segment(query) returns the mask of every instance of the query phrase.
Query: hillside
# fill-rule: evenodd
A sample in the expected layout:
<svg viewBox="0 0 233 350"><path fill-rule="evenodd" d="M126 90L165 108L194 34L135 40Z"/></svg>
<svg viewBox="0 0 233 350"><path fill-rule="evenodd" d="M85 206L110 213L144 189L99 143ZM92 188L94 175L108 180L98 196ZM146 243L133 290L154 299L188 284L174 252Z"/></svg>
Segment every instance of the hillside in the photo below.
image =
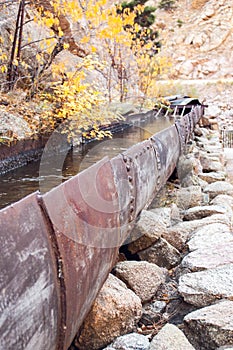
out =
<svg viewBox="0 0 233 350"><path fill-rule="evenodd" d="M172 62L172 69L168 78L178 79L210 79L233 78L233 70L232 72L233 60L233 5L231 0L197 0L193 1L183 0L179 0L175 2L175 7L172 11L156 10L156 26L160 29L160 37L162 40L162 54L169 57ZM159 3L156 1L150 1L150 3Z"/></svg>

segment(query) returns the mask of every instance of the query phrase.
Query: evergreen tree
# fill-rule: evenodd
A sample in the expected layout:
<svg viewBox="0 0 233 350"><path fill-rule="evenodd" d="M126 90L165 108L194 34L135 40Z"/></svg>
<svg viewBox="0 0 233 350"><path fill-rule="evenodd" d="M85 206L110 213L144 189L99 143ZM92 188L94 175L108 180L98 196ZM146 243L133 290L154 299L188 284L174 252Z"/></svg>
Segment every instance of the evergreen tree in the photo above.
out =
<svg viewBox="0 0 233 350"><path fill-rule="evenodd" d="M158 40L157 40L159 35L157 31L153 30L151 27L155 21L155 16L154 11L155 13L156 8L152 6L145 6L142 11L137 11L137 6L141 5L142 7L148 0L133 0L129 2L124 1L121 5L121 9L117 11L120 14L127 10L129 10L137 14L134 20L134 23L139 25L140 30L135 33L135 40L140 39L143 46L144 45L150 42L153 44L151 50L152 55L158 52L158 48L162 46ZM130 30L133 31L133 28L127 26L126 30Z"/></svg>

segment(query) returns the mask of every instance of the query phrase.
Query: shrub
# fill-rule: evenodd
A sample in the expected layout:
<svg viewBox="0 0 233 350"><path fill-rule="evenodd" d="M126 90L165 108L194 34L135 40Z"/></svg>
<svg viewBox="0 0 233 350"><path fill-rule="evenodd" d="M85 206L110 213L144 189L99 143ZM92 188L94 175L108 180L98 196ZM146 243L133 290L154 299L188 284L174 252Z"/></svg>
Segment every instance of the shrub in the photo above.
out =
<svg viewBox="0 0 233 350"><path fill-rule="evenodd" d="M175 0L161 0L159 3L158 7L161 9L167 10L166 11L171 9L174 8Z"/></svg>

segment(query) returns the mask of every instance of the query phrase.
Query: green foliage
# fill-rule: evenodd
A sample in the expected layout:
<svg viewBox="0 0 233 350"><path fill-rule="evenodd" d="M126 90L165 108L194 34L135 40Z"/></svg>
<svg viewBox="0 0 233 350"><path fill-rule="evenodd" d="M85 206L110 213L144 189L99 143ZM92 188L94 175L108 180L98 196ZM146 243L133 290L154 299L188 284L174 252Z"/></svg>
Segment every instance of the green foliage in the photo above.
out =
<svg viewBox="0 0 233 350"><path fill-rule="evenodd" d="M136 31L133 40L136 41L140 40L142 46L143 46L149 43L153 44L151 48L151 54L157 53L158 49L161 45L159 41L157 40L159 35L157 31L154 31L151 27L155 21L155 17L154 13L156 8L152 6L144 6L147 0L134 0L129 2L124 1L121 5L121 9L118 9L118 14L121 14L127 11L134 12L135 14L134 24L139 25L139 30ZM126 30L130 30L133 34L134 28L127 26Z"/></svg>
<svg viewBox="0 0 233 350"><path fill-rule="evenodd" d="M142 9L142 11L140 11L136 8L139 6L143 6L144 5L146 1L144 0L133 0L135 1L127 2L123 2L121 5L121 11L119 8L118 13L122 13L126 10L130 10L130 12L134 12L136 13L135 22L136 23L142 27L149 27L153 24L155 20L155 16L153 13L155 12L156 8L151 6L147 6Z"/></svg>
<svg viewBox="0 0 233 350"><path fill-rule="evenodd" d="M158 7L161 9L163 9L167 11L173 8L174 8L175 0L161 0L159 3Z"/></svg>
<svg viewBox="0 0 233 350"><path fill-rule="evenodd" d="M177 22L179 28L182 27L182 26L184 23L182 20L178 19Z"/></svg>

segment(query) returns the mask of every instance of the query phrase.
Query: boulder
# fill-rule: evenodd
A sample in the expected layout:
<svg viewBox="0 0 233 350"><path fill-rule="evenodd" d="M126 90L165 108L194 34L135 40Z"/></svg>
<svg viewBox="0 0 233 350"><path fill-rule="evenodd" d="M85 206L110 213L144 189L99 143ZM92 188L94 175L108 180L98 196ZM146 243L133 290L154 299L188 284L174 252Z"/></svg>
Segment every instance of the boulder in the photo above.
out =
<svg viewBox="0 0 233 350"><path fill-rule="evenodd" d="M5 111L1 107L0 110L0 120L1 118L0 132L2 135L4 131L5 132L7 137L9 133L9 140L11 136L11 135L18 138L16 139L23 139L28 138L31 133L32 135L32 130L30 127L29 123L26 122L23 118ZM16 97L20 99L20 95ZM3 131L2 126L4 126L4 130Z"/></svg>
<svg viewBox="0 0 233 350"><path fill-rule="evenodd" d="M134 254L142 250L147 248L157 241L163 233L167 232L167 228L163 217L151 211L142 210L140 217L135 226L131 234L131 242L128 246L129 251Z"/></svg>
<svg viewBox="0 0 233 350"><path fill-rule="evenodd" d="M201 188L205 187L208 183L205 181L201 179L201 178L194 174L189 174L191 175L187 175L181 182L181 186L184 187L197 186L201 186Z"/></svg>
<svg viewBox="0 0 233 350"><path fill-rule="evenodd" d="M221 195L218 195L212 200L210 204L215 205L220 205L227 208L228 207L230 207L233 211L233 197L229 195L223 194L219 194Z"/></svg>
<svg viewBox="0 0 233 350"><path fill-rule="evenodd" d="M213 152L210 154L209 155L211 159L217 158L216 159L217 161L221 161L219 162L224 165L225 163L225 155L223 151L219 152L218 150L218 152L214 153L216 152Z"/></svg>
<svg viewBox="0 0 233 350"><path fill-rule="evenodd" d="M193 220L202 219L202 218L216 214L225 214L227 210L222 207L217 205L209 205L207 206L201 206L193 207L189 209L186 211L183 219L186 220Z"/></svg>
<svg viewBox="0 0 233 350"><path fill-rule="evenodd" d="M227 299L233 299L233 264L228 264L216 268L198 272L190 273L184 275L180 277L178 290L183 297L186 302L196 306L201 307L208 305L220 299L226 298Z"/></svg>
<svg viewBox="0 0 233 350"><path fill-rule="evenodd" d="M195 174L197 175L201 170L201 166L199 160L189 153L189 154L180 156L178 161L177 168L178 177L181 182L188 176L191 174Z"/></svg>
<svg viewBox="0 0 233 350"><path fill-rule="evenodd" d="M192 72L194 68L192 61L188 60L185 61L180 65L179 70L179 74L186 76L189 76Z"/></svg>
<svg viewBox="0 0 233 350"><path fill-rule="evenodd" d="M223 149L221 144L219 143L215 143L214 145L209 143L204 145L204 150L208 153L206 154L210 154L210 157L213 157L213 154L217 154L215 155L219 158L220 154L222 158L222 155ZM210 123L212 123L216 124L216 120L211 120Z"/></svg>
<svg viewBox="0 0 233 350"><path fill-rule="evenodd" d="M194 251L185 256L181 263L181 267L187 269L191 271L197 271L214 268L219 266L233 263L233 240L226 242L214 245L201 248Z"/></svg>
<svg viewBox="0 0 233 350"><path fill-rule="evenodd" d="M163 234L162 237L163 238L171 245L177 249L178 251L182 252L186 244L186 243L190 236L190 230L188 226L188 228L183 225L183 222L181 222L168 229L167 233Z"/></svg>
<svg viewBox="0 0 233 350"><path fill-rule="evenodd" d="M225 224L219 223L215 223L207 225L199 229L194 233L193 233L192 237L187 243L190 252L198 249L211 248L211 246L217 246L223 244L228 244L229 242L233 242L233 234L230 230L229 226Z"/></svg>
<svg viewBox="0 0 233 350"><path fill-rule="evenodd" d="M191 187L181 188L177 191L177 195L176 202L177 206L182 209L188 209L188 208L200 205L202 203L203 197L201 189L201 186L189 186Z"/></svg>
<svg viewBox="0 0 233 350"><path fill-rule="evenodd" d="M197 142L196 143L199 148L200 148L202 156L203 155L210 156L211 160L213 158L213 154L215 154L219 159L219 154L221 154L223 150L221 143L217 140L208 141L204 138L196 138ZM214 123L214 124L216 123L216 119L211 119L213 118L209 119L209 123L210 125Z"/></svg>
<svg viewBox="0 0 233 350"><path fill-rule="evenodd" d="M156 293L161 284L165 282L166 274L164 269L162 269L156 265L145 261L124 261L117 264L114 269L114 274L124 282L125 282L128 287L133 290L136 295L140 298L143 303L150 300Z"/></svg>
<svg viewBox="0 0 233 350"><path fill-rule="evenodd" d="M211 160L211 158L207 158L208 160L209 161L205 160L205 163L201 157L201 162L203 169L204 172L223 172L224 170L223 165L218 161L220 160Z"/></svg>
<svg viewBox="0 0 233 350"><path fill-rule="evenodd" d="M195 348L190 344L188 340L184 334L179 328L174 325L170 324L166 324L158 333L152 340L149 350L195 350Z"/></svg>
<svg viewBox="0 0 233 350"><path fill-rule="evenodd" d="M163 222L167 228L171 226L171 208L166 207L162 207L160 208L156 208L149 210L151 212L155 214L160 218L161 222Z"/></svg>
<svg viewBox="0 0 233 350"><path fill-rule="evenodd" d="M216 14L215 8L210 5L210 7L206 7L203 13L202 14L202 19L204 20L208 20L209 18L215 16L213 15L217 15ZM210 62L209 64L211 64Z"/></svg>
<svg viewBox="0 0 233 350"><path fill-rule="evenodd" d="M233 301L221 301L214 305L209 306L195 311L185 316L184 320L187 327L187 332L188 338L192 339L197 345L197 349L208 350L214 350L218 347L227 345L229 349L229 345L233 345Z"/></svg>
<svg viewBox="0 0 233 350"><path fill-rule="evenodd" d="M207 153L203 151L200 156L200 160L202 167L202 169L203 173L216 172L223 172L224 170L223 166L220 161L221 156L220 153L214 157Z"/></svg>
<svg viewBox="0 0 233 350"><path fill-rule="evenodd" d="M162 237L166 239L173 246L180 251L182 251L186 243L191 236L193 232L202 227L206 225L217 223L221 223L229 226L230 224L230 219L225 215L220 214L216 214L202 219L197 220L181 222L168 229L167 232L162 234Z"/></svg>
<svg viewBox="0 0 233 350"><path fill-rule="evenodd" d="M203 136L206 137L208 136L210 132L209 129L203 128L198 125L198 124L195 126L194 133L195 135L199 137Z"/></svg>
<svg viewBox="0 0 233 350"><path fill-rule="evenodd" d="M212 199L218 195L223 194L229 195L233 195L233 185L225 181L218 181L216 182L208 185L204 188L204 192L209 194L210 198Z"/></svg>
<svg viewBox="0 0 233 350"><path fill-rule="evenodd" d="M138 253L139 256L141 260L144 260L158 265L158 266L170 269L176 266L180 263L181 257L179 251L165 240L166 239L160 238L152 245L152 246Z"/></svg>
<svg viewBox="0 0 233 350"><path fill-rule="evenodd" d="M142 314L142 305L139 297L129 289L127 287L123 282L116 277L110 274L98 295L93 305L82 326L79 337L76 338L75 345L81 350L95 350L106 346L117 337L133 331L136 327L136 325Z"/></svg>
<svg viewBox="0 0 233 350"><path fill-rule="evenodd" d="M103 349L106 350L148 350L150 345L148 338L146 336L136 333L131 333L119 337L112 343L107 347Z"/></svg>
<svg viewBox="0 0 233 350"><path fill-rule="evenodd" d="M218 181L224 181L226 177L226 173L221 171L220 171L218 172L201 173L198 174L198 175L200 178L210 184L211 183Z"/></svg>
<svg viewBox="0 0 233 350"><path fill-rule="evenodd" d="M192 153L188 153L190 154L180 156L177 166L177 173L182 187L184 187L197 186L202 185L202 180L196 175L201 172L202 172L202 167L200 161L195 157L194 157Z"/></svg>
<svg viewBox="0 0 233 350"><path fill-rule="evenodd" d="M177 223L182 221L182 217L180 208L178 208L178 206L174 203L172 203L170 208L171 210L171 225L173 225L177 224Z"/></svg>

